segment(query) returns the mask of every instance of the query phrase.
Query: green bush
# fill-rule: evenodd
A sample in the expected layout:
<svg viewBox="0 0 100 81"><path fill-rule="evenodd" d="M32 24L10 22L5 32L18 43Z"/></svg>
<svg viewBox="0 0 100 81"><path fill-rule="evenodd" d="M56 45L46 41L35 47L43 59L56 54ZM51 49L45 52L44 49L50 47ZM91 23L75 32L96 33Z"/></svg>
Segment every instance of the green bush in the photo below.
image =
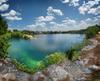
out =
<svg viewBox="0 0 100 81"><path fill-rule="evenodd" d="M11 34L11 38L23 38L23 34L20 32L12 32Z"/></svg>
<svg viewBox="0 0 100 81"><path fill-rule="evenodd" d="M37 65L37 70L42 70L46 68L46 66L44 62L42 61L40 61Z"/></svg>
<svg viewBox="0 0 100 81"><path fill-rule="evenodd" d="M78 59L80 55L80 51L78 50L76 49L78 48L70 48L70 49L66 51L66 58L68 58L68 60L73 61L77 60Z"/></svg>
<svg viewBox="0 0 100 81"><path fill-rule="evenodd" d="M4 59L8 57L8 50L7 52L9 45L7 39L4 37L0 37L0 59Z"/></svg>
<svg viewBox="0 0 100 81"><path fill-rule="evenodd" d="M85 34L86 34L86 38L91 38L95 36L100 30L100 26L95 25L95 26L90 27L86 29Z"/></svg>
<svg viewBox="0 0 100 81"><path fill-rule="evenodd" d="M51 54L47 56L44 60L45 65L47 66L52 64L56 64L64 61L65 59L65 54L64 53L56 52L53 54Z"/></svg>

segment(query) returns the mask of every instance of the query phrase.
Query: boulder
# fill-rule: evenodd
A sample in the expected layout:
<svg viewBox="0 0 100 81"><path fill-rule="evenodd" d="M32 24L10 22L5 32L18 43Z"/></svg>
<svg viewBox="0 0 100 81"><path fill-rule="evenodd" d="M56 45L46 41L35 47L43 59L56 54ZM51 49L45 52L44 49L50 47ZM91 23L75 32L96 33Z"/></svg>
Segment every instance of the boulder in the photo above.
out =
<svg viewBox="0 0 100 81"><path fill-rule="evenodd" d="M16 77L14 73L9 73L2 75L2 79L1 81L3 81L3 80L6 81L16 81Z"/></svg>
<svg viewBox="0 0 100 81"><path fill-rule="evenodd" d="M33 79L35 81L45 81L45 77L46 78L43 74L42 72L38 72L34 74Z"/></svg>
<svg viewBox="0 0 100 81"><path fill-rule="evenodd" d="M53 81L64 81L65 78L66 80L67 81L68 80L69 81L70 77L69 78L69 73L64 70L65 69L60 66L52 65L54 66L52 66L48 69L49 75L49 76L52 80Z"/></svg>
<svg viewBox="0 0 100 81"><path fill-rule="evenodd" d="M100 70L100 67L95 65L91 65L90 67L89 65L89 69L94 70Z"/></svg>

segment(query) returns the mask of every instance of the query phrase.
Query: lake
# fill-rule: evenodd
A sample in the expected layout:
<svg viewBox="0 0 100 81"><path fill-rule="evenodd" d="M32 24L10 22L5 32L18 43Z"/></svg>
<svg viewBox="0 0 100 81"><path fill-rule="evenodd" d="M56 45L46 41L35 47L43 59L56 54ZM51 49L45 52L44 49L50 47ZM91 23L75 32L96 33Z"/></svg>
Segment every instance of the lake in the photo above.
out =
<svg viewBox="0 0 100 81"><path fill-rule="evenodd" d="M64 52L77 44L78 44L82 43L85 37L84 35L80 34L44 34L40 35L36 35L36 38L32 39L32 40L16 39L11 40L10 43L11 45L8 52L9 52L10 56L12 59L16 59L20 62L23 63L28 66L31 67L36 64L40 61L46 56L52 53L57 52Z"/></svg>

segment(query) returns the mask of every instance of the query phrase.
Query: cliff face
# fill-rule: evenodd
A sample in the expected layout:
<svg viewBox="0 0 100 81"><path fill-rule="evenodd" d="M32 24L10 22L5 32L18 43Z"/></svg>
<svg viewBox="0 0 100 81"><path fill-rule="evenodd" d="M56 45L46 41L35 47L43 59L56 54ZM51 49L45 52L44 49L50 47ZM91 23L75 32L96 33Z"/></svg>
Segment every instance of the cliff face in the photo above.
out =
<svg viewBox="0 0 100 81"><path fill-rule="evenodd" d="M89 76L87 76L87 79L85 81L100 81L100 34L97 35L97 34L95 38L91 39L92 40L92 46L90 45L90 47L91 49L88 50L88 49L85 49L84 51L83 50L81 55L81 60L83 60L86 67L87 67L92 70L92 73ZM92 47L92 48L91 47Z"/></svg>
<svg viewBox="0 0 100 81"><path fill-rule="evenodd" d="M81 61L82 59L86 64L84 65L88 66L93 65L98 65L96 66L100 67L100 35L98 35L94 38L89 40L93 43L90 45L89 44L87 48L87 46L82 49L81 57Z"/></svg>

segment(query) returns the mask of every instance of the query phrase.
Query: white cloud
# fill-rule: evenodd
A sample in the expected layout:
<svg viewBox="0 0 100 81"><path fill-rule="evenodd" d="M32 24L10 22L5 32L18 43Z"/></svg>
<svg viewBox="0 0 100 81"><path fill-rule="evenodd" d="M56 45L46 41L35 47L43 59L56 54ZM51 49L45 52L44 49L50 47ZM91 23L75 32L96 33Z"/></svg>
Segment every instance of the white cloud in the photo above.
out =
<svg viewBox="0 0 100 81"><path fill-rule="evenodd" d="M22 18L18 16L20 15L22 15L14 10L11 10L9 13L1 14L2 16L9 20L22 20Z"/></svg>
<svg viewBox="0 0 100 81"><path fill-rule="evenodd" d="M76 6L74 7L79 6L79 0L73 0L70 2L70 6Z"/></svg>
<svg viewBox="0 0 100 81"><path fill-rule="evenodd" d="M92 11L93 12L95 11L97 7L94 7L94 6L99 4L100 0L95 0L86 2L84 0L84 4L83 2L82 6L79 7L79 12L82 14L84 14L88 12L88 14L92 13L93 15ZM94 13L94 14L95 14L96 13Z"/></svg>
<svg viewBox="0 0 100 81"><path fill-rule="evenodd" d="M0 5L3 3L7 2L9 0L0 0Z"/></svg>
<svg viewBox="0 0 100 81"><path fill-rule="evenodd" d="M9 6L8 4L3 4L1 5L0 6L0 11L3 11L8 10Z"/></svg>
<svg viewBox="0 0 100 81"><path fill-rule="evenodd" d="M89 26L91 26L99 23L100 25L100 16L96 16L98 17L88 18L84 20L76 21L78 20L71 19L67 17L67 18L63 20L59 23L52 21L51 21L47 24L48 23L40 22L41 23L38 22L32 25L28 25L26 28L26 29L36 31L64 31L75 30L84 29L88 27Z"/></svg>
<svg viewBox="0 0 100 81"><path fill-rule="evenodd" d="M22 20L22 18L18 16L20 15L22 15L14 10L10 10L10 12L6 13L2 13L1 15L7 19L10 20ZM8 10L9 6L10 5L5 3L9 0L0 0L0 11L4 11Z"/></svg>
<svg viewBox="0 0 100 81"><path fill-rule="evenodd" d="M36 23L31 25L27 25L27 26L28 27L24 28L25 29L36 31L47 31L46 23L42 22L38 22Z"/></svg>
<svg viewBox="0 0 100 81"><path fill-rule="evenodd" d="M69 0L62 0L62 3L69 3L71 1Z"/></svg>
<svg viewBox="0 0 100 81"><path fill-rule="evenodd" d="M28 28L28 30L39 31L46 31L50 29L51 28L47 28L49 27L47 26L52 24L53 25L57 23L53 22L54 18L55 20L55 15L62 16L63 14L61 10L59 9L55 9L52 7L48 7L47 12L47 16L41 16L37 17L34 23L35 24L29 25L28 24L26 29L25 27L26 30Z"/></svg>
<svg viewBox="0 0 100 81"><path fill-rule="evenodd" d="M92 8L87 12L90 14L96 14L94 15L100 14L100 6L96 7L98 8Z"/></svg>
<svg viewBox="0 0 100 81"><path fill-rule="evenodd" d="M45 16L40 16L36 18L35 23L39 23L37 24L44 22L42 23L53 22L54 18L55 20L55 15L62 16L63 14L61 10L59 9L53 9L53 7L48 7L47 11L47 15ZM36 24L35 24L36 26L38 25Z"/></svg>
<svg viewBox="0 0 100 81"><path fill-rule="evenodd" d="M77 23L76 22L76 21L67 17L64 21L63 19L62 22L69 25Z"/></svg>
<svg viewBox="0 0 100 81"><path fill-rule="evenodd" d="M68 4L70 5L68 6L75 6L73 7L79 6L79 0L60 0L63 2L61 3Z"/></svg>
<svg viewBox="0 0 100 81"><path fill-rule="evenodd" d="M49 8L48 6L47 13L49 15L54 15L63 16L63 12L59 9L54 9L54 8L50 6Z"/></svg>
<svg viewBox="0 0 100 81"><path fill-rule="evenodd" d="M43 17L45 16L41 16L39 17L35 20L41 22L52 21L54 18L55 20L54 16L47 16Z"/></svg>

